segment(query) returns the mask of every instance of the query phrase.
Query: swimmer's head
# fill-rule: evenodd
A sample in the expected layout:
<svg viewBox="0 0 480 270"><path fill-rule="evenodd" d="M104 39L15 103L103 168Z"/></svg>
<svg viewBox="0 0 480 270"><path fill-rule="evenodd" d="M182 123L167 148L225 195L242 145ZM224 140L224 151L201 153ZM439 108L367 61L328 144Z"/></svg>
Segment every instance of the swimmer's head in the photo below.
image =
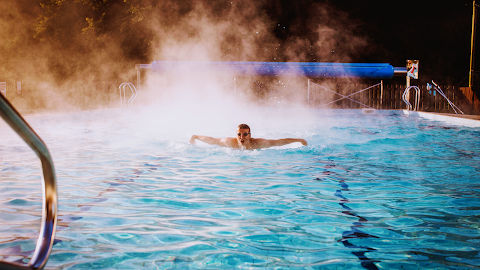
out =
<svg viewBox="0 0 480 270"><path fill-rule="evenodd" d="M250 127L246 124L240 124L237 128L237 140L240 146L244 146L248 145L251 138Z"/></svg>
<svg viewBox="0 0 480 270"><path fill-rule="evenodd" d="M248 129L248 132L250 132L250 127L246 124L241 124L237 127L237 131L239 129Z"/></svg>

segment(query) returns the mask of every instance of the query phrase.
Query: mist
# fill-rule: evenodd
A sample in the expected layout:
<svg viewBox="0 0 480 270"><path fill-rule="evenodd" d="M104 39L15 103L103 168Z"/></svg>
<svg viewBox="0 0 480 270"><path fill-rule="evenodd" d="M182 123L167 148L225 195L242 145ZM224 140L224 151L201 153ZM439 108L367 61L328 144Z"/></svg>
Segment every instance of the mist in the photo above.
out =
<svg viewBox="0 0 480 270"><path fill-rule="evenodd" d="M4 63L1 67L3 76L2 81L11 81L12 85L7 87L7 97L21 113L61 112L120 107L118 86L125 81L136 84L137 76L136 64L148 64L156 60L195 61L276 61L353 62L359 54L370 47L367 38L355 35L355 28L346 14L324 3L291 3L287 5L278 1L235 1L212 3L208 1L108 1L98 2L89 0L43 1L16 0L0 7L1 11L9 16L2 17L0 33L3 37L1 50ZM138 95L134 105L136 111L146 110L150 111L169 110L173 116L188 115L203 116L195 118L210 118L216 115L234 115L240 111L245 114L255 108L306 107L306 78L284 77L239 77L235 75L180 71L176 73L164 74L146 70L142 74L141 85L137 85ZM15 89L13 82L21 81L21 90ZM290 17L288 28L279 22ZM333 81L318 81L330 87Z"/></svg>

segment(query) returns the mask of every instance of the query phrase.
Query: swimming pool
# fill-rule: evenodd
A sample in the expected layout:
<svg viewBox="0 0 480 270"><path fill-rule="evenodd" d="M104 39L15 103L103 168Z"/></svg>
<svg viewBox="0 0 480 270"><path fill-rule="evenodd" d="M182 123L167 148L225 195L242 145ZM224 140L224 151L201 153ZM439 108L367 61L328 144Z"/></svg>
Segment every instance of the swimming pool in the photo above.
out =
<svg viewBox="0 0 480 270"><path fill-rule="evenodd" d="M480 129L453 125L403 114L399 111L379 111L363 114L361 110L257 110L246 116L238 113L199 115L173 115L162 110L141 112L130 110L111 110L26 118L49 147L57 169L59 218L55 245L45 269L156 269L262 268L267 269L439 269L466 269L480 266L480 141ZM36 156L3 122L0 126L0 255L4 261L27 260L34 248L41 217L41 171ZM297 144L258 151L239 151L200 144L192 146L187 143L190 135L233 136L239 123L248 123L252 129L252 136L265 138L302 137L310 143L306 148Z"/></svg>

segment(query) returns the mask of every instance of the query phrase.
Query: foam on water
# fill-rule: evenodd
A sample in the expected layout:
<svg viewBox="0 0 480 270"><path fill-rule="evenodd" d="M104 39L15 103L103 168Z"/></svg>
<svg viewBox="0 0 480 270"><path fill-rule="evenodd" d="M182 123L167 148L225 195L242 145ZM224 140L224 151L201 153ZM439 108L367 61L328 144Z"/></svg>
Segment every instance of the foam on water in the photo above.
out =
<svg viewBox="0 0 480 270"><path fill-rule="evenodd" d="M129 114L124 111L110 111L29 118L29 122L49 147L56 167L59 196L59 222L55 245L46 268L203 268L280 268L305 269L342 268L347 269L406 268L466 268L479 266L479 191L480 131L475 128L452 126L391 112L363 114L358 111L326 111L304 110L300 112L263 110L252 117L212 114L209 120L202 121L200 116L178 116L175 121L156 114ZM5 135L0 143L0 238L0 253L4 260L26 260L32 254L41 217L41 175L39 163L32 151L3 125L0 133ZM201 144L190 146L187 141L193 133L218 137L235 136L235 128L240 122L252 126L252 136L265 138L302 137L310 143L306 148L298 144L256 151L240 151Z"/></svg>

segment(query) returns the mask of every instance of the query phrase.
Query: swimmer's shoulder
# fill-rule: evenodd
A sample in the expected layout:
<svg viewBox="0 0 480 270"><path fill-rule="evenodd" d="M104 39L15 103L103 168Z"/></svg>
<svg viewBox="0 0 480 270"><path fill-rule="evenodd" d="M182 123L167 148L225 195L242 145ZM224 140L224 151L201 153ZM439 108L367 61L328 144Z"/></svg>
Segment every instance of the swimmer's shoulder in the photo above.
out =
<svg viewBox="0 0 480 270"><path fill-rule="evenodd" d="M225 146L227 147L238 148L238 143L236 139L237 138L229 137L225 137L220 140L224 145Z"/></svg>
<svg viewBox="0 0 480 270"><path fill-rule="evenodd" d="M269 146L269 140L261 138L251 138L250 140L251 148L254 149L268 148Z"/></svg>

